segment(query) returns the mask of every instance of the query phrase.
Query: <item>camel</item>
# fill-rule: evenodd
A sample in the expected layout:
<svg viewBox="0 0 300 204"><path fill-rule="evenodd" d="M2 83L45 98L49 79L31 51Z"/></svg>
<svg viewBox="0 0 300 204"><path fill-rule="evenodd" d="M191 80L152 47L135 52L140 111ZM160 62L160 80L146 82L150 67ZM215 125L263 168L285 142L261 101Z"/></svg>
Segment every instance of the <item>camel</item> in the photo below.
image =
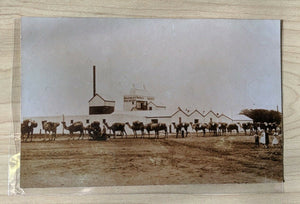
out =
<svg viewBox="0 0 300 204"><path fill-rule="evenodd" d="M134 121L131 126L129 123L129 122L124 123L127 125L128 125L129 128L132 129L133 133L134 133L134 137L137 138L137 131L141 131L141 136L143 139L144 135L144 130L145 128L143 122L138 121Z"/></svg>
<svg viewBox="0 0 300 204"><path fill-rule="evenodd" d="M227 123L220 123L218 124L218 128L220 131L220 135L223 135L225 133L226 134Z"/></svg>
<svg viewBox="0 0 300 204"><path fill-rule="evenodd" d="M218 124L214 122L210 122L208 125L209 132L213 132L213 135L217 135L217 132Z"/></svg>
<svg viewBox="0 0 300 204"><path fill-rule="evenodd" d="M173 123L172 123L174 127L176 130L176 139L178 137L178 133L180 132L183 127L186 133L186 137L188 135L188 131L189 123L180 123L176 125L174 121ZM183 136L184 138L184 135Z"/></svg>
<svg viewBox="0 0 300 204"><path fill-rule="evenodd" d="M53 138L54 142L56 138L57 127L61 124L55 122L51 122L52 130L52 135L54 135Z"/></svg>
<svg viewBox="0 0 300 204"><path fill-rule="evenodd" d="M206 130L206 128L207 130L209 125L206 123L202 123L204 124L200 124L199 128L200 126L200 130L204 131L203 132L203 136L205 136Z"/></svg>
<svg viewBox="0 0 300 204"><path fill-rule="evenodd" d="M152 126L152 128L155 132L155 138L157 138L158 140L159 136L159 131L164 130L165 132L165 137L169 136L168 135L167 126L165 123L153 123Z"/></svg>
<svg viewBox="0 0 300 204"><path fill-rule="evenodd" d="M279 127L278 126L274 121L274 123L270 123L264 122L265 123L259 122L254 122L252 125L254 130L256 130L257 131L259 126L260 129L264 129L266 131L270 130L269 131L275 130Z"/></svg>
<svg viewBox="0 0 300 204"><path fill-rule="evenodd" d="M104 124L107 128L113 132L114 138L116 137L116 131L120 131L123 139L124 132L126 134L126 138L127 138L127 134L125 130L125 124L123 123L114 123L110 126L107 126L109 125L105 122Z"/></svg>
<svg viewBox="0 0 300 204"><path fill-rule="evenodd" d="M150 135L151 131L155 131L153 128L152 124L154 123L148 123L147 125L146 123L145 129L147 130L148 136L150 139Z"/></svg>
<svg viewBox="0 0 300 204"><path fill-rule="evenodd" d="M49 140L54 140L55 142L56 136L57 127L61 124L53 122L48 122L45 120L43 121L42 122L42 127L45 131L45 133L44 142L46 139L47 131L50 136L50 133L52 133L52 138L49 137Z"/></svg>
<svg viewBox="0 0 300 204"><path fill-rule="evenodd" d="M186 132L186 138L188 134L188 131L189 123L183 123L183 127Z"/></svg>
<svg viewBox="0 0 300 204"><path fill-rule="evenodd" d="M230 134L232 131L232 130L236 130L238 135L239 132L238 127L238 125L234 123L232 124L228 124L227 129L227 130Z"/></svg>
<svg viewBox="0 0 300 204"><path fill-rule="evenodd" d="M271 132L275 132L278 126L274 121L273 123L269 123L268 126L269 131Z"/></svg>
<svg viewBox="0 0 300 204"><path fill-rule="evenodd" d="M102 137L100 125L100 122L96 121L93 122L89 125L84 128L85 132L86 130L88 134L92 139L97 140L95 139L100 139Z"/></svg>
<svg viewBox="0 0 300 204"><path fill-rule="evenodd" d="M261 129L265 129L263 130L267 131L268 125L268 123L266 122L262 123L259 123L260 130Z"/></svg>
<svg viewBox="0 0 300 204"><path fill-rule="evenodd" d="M257 122L255 122L252 124L252 128L256 135L257 133L258 135L258 128L259 126Z"/></svg>
<svg viewBox="0 0 300 204"><path fill-rule="evenodd" d="M84 139L84 127L82 122L80 121L79 121L72 123L69 127L68 125L67 127L65 122L61 122L63 126L63 128L69 131L71 138L73 138L74 141L73 133L76 132L80 132L80 134L78 138L79 141L80 138Z"/></svg>
<svg viewBox="0 0 300 204"><path fill-rule="evenodd" d="M150 138L150 133L151 131L155 131L155 138L159 138L159 131L164 130L165 132L165 137L169 136L167 134L167 127L165 123L148 123L145 127L146 131L147 130L149 138Z"/></svg>
<svg viewBox="0 0 300 204"><path fill-rule="evenodd" d="M250 136L251 135L252 125L250 122L246 123L244 123L240 124L239 121L237 124L244 130L245 134L246 135L247 135L247 131L249 128L250 132Z"/></svg>
<svg viewBox="0 0 300 204"><path fill-rule="evenodd" d="M192 128L192 129L196 131L196 136L198 136L198 131L201 130L200 125L200 123L195 123L194 125L191 121L190 124Z"/></svg>
<svg viewBox="0 0 300 204"><path fill-rule="evenodd" d="M174 127L176 130L176 138L178 138L178 134L180 133L183 126L183 125L184 124L180 123L176 125L176 123L174 122L172 123Z"/></svg>
<svg viewBox="0 0 300 204"><path fill-rule="evenodd" d="M33 132L34 128L37 127L38 124L34 121L29 120L27 119L26 121L25 119L21 125L21 137L24 142L24 138L25 140L25 142L26 142L30 135L31 139L32 142ZM24 137L25 137L25 134L27 134L26 140Z"/></svg>

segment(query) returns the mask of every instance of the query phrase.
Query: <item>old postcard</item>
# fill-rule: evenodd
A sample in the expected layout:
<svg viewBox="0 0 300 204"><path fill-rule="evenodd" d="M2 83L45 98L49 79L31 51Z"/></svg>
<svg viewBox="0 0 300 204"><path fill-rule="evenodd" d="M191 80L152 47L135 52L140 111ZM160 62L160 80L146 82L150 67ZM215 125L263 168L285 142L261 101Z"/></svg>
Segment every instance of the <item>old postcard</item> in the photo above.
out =
<svg viewBox="0 0 300 204"><path fill-rule="evenodd" d="M21 105L21 188L52 187L82 187L107 186L200 184L251 183L274 183L283 181L283 144L282 121L281 68L281 26L279 20L177 19L132 19L110 18L22 18L21 33L21 83L22 88Z"/></svg>

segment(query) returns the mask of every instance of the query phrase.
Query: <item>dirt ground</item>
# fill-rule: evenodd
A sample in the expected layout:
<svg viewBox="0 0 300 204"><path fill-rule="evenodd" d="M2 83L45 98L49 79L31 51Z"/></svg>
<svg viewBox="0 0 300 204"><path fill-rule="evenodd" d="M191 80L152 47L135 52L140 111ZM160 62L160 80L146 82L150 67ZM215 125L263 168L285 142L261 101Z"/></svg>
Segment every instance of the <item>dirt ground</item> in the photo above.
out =
<svg viewBox="0 0 300 204"><path fill-rule="evenodd" d="M43 141L40 135L34 135L33 142L21 142L21 188L44 187L80 187L125 185L186 184L227 183L250 183L279 182L283 180L283 159L282 142L277 146L266 149L261 145L256 148L253 136L198 136L191 134L186 138L175 138L174 134L165 139L143 139L139 138L135 139L133 137L112 139L105 141L78 140L69 140L68 136L58 136L56 141ZM272 143L272 135L269 139Z"/></svg>

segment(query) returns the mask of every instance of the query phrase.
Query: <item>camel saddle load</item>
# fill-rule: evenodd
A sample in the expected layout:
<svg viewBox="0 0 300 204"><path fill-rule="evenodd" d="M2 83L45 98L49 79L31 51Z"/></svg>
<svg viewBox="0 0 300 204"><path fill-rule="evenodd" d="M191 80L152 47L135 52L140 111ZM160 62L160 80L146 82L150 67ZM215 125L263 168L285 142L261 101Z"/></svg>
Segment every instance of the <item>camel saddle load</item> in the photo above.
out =
<svg viewBox="0 0 300 204"><path fill-rule="evenodd" d="M88 130L88 133L90 137L94 140L107 140L107 136L105 132L106 131L101 132L100 123L101 122L95 121L94 122L90 124L87 130Z"/></svg>

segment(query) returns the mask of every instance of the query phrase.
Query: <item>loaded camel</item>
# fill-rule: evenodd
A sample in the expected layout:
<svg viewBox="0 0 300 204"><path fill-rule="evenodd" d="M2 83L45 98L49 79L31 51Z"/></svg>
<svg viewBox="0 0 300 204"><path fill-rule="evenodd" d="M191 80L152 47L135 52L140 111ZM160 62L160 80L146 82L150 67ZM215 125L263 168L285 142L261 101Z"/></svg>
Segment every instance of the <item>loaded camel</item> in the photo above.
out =
<svg viewBox="0 0 300 204"><path fill-rule="evenodd" d="M150 132L153 131L155 132L155 138L159 138L159 131L164 130L165 132L165 139L168 136L167 133L168 135L167 131L167 127L165 123L150 123L146 125L145 129L147 130L149 138L150 138Z"/></svg>
<svg viewBox="0 0 300 204"><path fill-rule="evenodd" d="M213 132L213 135L217 135L217 132L218 124L214 122L210 122L208 125L209 132Z"/></svg>
<svg viewBox="0 0 300 204"><path fill-rule="evenodd" d="M49 137L49 140L54 140L55 142L56 136L57 127L61 124L54 122L48 122L46 120L42 121L42 127L45 131L44 142L46 139L47 131L50 136L50 133L52 133L52 137Z"/></svg>
<svg viewBox="0 0 300 204"><path fill-rule="evenodd" d="M245 133L246 136L247 134L247 130L250 130L250 136L252 132L252 124L250 122L246 123L244 123L240 124L239 122L237 123L241 128L242 129L243 129Z"/></svg>
<svg viewBox="0 0 300 204"><path fill-rule="evenodd" d="M202 123L204 124L200 124L199 128L200 126L200 130L204 131L203 132L203 136L205 136L206 130L207 128L208 130L208 124L206 123Z"/></svg>
<svg viewBox="0 0 300 204"><path fill-rule="evenodd" d="M183 127L186 133L186 138L188 134L188 131L189 123L183 123Z"/></svg>
<svg viewBox="0 0 300 204"><path fill-rule="evenodd" d="M131 129L132 129L133 133L134 133L134 137L137 138L137 131L141 131L141 136L143 139L144 135L144 130L145 128L143 122L138 121L134 121L131 126L129 122L124 123Z"/></svg>
<svg viewBox="0 0 300 204"><path fill-rule="evenodd" d="M63 128L69 131L71 139L72 137L73 139L74 141L74 137L73 133L76 132L80 132L80 134L78 138L78 141L81 137L83 140L84 136L84 127L82 122L80 121L79 121L72 123L69 127L68 125L67 127L65 122L61 122L63 126Z"/></svg>
<svg viewBox="0 0 300 204"><path fill-rule="evenodd" d="M125 130L125 124L123 123L113 123L110 127L105 121L104 124L107 128L113 132L114 138L116 137L116 131L120 131L123 139L124 132L126 134L126 138L127 138L127 134Z"/></svg>
<svg viewBox="0 0 300 204"><path fill-rule="evenodd" d="M174 122L172 123L174 127L176 130L176 138L178 138L178 134L180 133L183 126L183 125L184 124L180 123L176 125L176 123Z"/></svg>
<svg viewBox="0 0 300 204"><path fill-rule="evenodd" d="M25 119L21 125L21 139L24 141L25 138L25 143L29 137L29 136L31 137L31 141L32 141L33 133L34 128L37 127L38 124L34 121L29 120L27 119L26 121ZM26 140L25 137L26 133L27 135Z"/></svg>
<svg viewBox="0 0 300 204"><path fill-rule="evenodd" d="M153 123L149 123L145 125L145 128L148 134L149 139L150 137L150 135L151 131L155 131L154 130L152 126Z"/></svg>
<svg viewBox="0 0 300 204"><path fill-rule="evenodd" d="M220 131L220 135L223 135L225 133L226 135L227 123L220 123L218 124L218 128Z"/></svg>
<svg viewBox="0 0 300 204"><path fill-rule="evenodd" d="M196 131L196 136L198 136L198 131L201 130L200 125L200 123L196 123L194 124L191 122L190 122L192 129Z"/></svg>
<svg viewBox="0 0 300 204"><path fill-rule="evenodd" d="M227 129L228 132L231 133L232 133L232 130L236 130L237 134L239 133L238 126L237 124L233 123L232 124L228 124Z"/></svg>
<svg viewBox="0 0 300 204"><path fill-rule="evenodd" d="M180 123L176 125L176 123L174 122L172 123L174 127L176 130L176 139L178 137L178 133L181 132L181 131L183 127L186 133L186 137L188 135L188 131L189 123ZM184 135L183 136L184 138Z"/></svg>

